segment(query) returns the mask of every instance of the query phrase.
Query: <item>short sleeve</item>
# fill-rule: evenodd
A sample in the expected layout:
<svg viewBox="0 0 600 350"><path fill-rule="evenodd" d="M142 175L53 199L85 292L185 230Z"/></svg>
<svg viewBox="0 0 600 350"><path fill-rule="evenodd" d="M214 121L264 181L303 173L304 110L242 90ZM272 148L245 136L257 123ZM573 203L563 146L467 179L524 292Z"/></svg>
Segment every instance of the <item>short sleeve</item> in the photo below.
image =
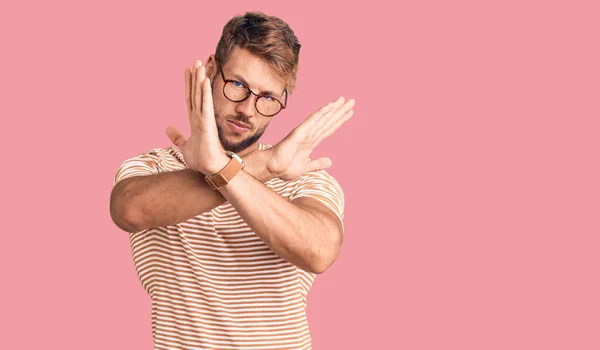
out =
<svg viewBox="0 0 600 350"><path fill-rule="evenodd" d="M153 150L148 152L126 160L123 162L117 171L114 178L113 186L124 179L136 176L142 176L155 174L159 172L159 157L156 152Z"/></svg>
<svg viewBox="0 0 600 350"><path fill-rule="evenodd" d="M318 170L320 171L310 172L301 177L290 196L289 201L302 197L311 197L318 200L334 212L342 224L343 228L344 208L344 194L340 184L336 181L334 177L329 174L324 170Z"/></svg>

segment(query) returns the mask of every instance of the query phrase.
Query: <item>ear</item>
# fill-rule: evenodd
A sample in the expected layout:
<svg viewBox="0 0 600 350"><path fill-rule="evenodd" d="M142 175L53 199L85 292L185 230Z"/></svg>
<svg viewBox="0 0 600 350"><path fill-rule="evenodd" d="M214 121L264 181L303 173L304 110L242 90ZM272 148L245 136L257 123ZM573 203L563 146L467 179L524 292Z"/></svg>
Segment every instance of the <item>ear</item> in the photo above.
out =
<svg viewBox="0 0 600 350"><path fill-rule="evenodd" d="M215 56L212 53L206 61L205 67L206 71L206 76L210 78L211 82L215 80L216 80L217 69Z"/></svg>

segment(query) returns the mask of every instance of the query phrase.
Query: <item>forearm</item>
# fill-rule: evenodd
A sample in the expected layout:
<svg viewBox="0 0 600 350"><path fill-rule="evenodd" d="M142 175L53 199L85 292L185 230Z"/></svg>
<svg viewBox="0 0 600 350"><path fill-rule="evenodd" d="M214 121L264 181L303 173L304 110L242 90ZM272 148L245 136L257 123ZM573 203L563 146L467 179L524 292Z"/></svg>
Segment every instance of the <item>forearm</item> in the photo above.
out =
<svg viewBox="0 0 600 350"><path fill-rule="evenodd" d="M235 208L240 216L267 245L277 254L286 260L307 271L318 273L323 271L332 262L331 258L336 255L337 245L331 230L318 216L291 202L258 181L245 171L240 171L227 185L220 189L221 193Z"/></svg>
<svg viewBox="0 0 600 350"><path fill-rule="evenodd" d="M206 182L203 174L189 169L162 173L145 176L138 176L123 180L115 186L111 195L111 202L110 206L111 214L116 225L127 232L138 232L147 228L164 226L177 224L208 211L226 202L225 197L218 191L212 190ZM267 171L265 154L258 154L264 151L256 151L242 158L246 164L245 171L262 184L275 177Z"/></svg>

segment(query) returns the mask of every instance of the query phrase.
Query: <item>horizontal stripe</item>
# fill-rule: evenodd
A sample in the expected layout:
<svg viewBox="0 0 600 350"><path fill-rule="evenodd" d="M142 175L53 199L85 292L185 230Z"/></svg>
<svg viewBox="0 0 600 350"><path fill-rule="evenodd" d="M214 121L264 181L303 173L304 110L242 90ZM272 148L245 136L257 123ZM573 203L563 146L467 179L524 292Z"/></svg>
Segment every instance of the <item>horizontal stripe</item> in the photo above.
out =
<svg viewBox="0 0 600 350"><path fill-rule="evenodd" d="M278 256L254 233L228 201L213 209L179 224L149 229L128 234L138 279L152 299L152 326L155 349L275 349L311 349L310 333L306 317L307 296L316 276L297 267ZM334 212L343 225L344 195L339 183L324 170L308 173L292 181L286 181L276 178L264 184L288 201L303 197L313 197ZM173 147L155 149L124 161L115 174L114 185L127 178L181 170L187 167L181 153ZM259 144L259 152L272 146Z"/></svg>

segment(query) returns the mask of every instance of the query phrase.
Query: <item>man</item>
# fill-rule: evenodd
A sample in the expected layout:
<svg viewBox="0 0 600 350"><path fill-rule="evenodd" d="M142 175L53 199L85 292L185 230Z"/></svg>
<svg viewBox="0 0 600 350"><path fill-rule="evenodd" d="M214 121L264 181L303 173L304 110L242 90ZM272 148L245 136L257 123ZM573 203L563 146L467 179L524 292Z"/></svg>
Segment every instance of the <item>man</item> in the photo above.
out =
<svg viewBox="0 0 600 350"><path fill-rule="evenodd" d="M166 134L177 147L157 148L124 162L117 172L110 205L112 219L118 227L129 232L135 266L141 283L152 299L152 322L155 349L307 349L312 346L306 316L306 298L315 276L328 268L336 258L342 243L344 196L338 182L324 170L332 164L328 158L309 159L312 150L353 115L354 101L340 98L317 110L275 146L260 143L259 139L274 116L287 107L288 93L294 89L300 45L290 27L280 19L256 12L232 18L225 26L215 54L209 57L205 66L197 60L192 70L185 70L185 94L191 129L189 140L171 126Z"/></svg>

